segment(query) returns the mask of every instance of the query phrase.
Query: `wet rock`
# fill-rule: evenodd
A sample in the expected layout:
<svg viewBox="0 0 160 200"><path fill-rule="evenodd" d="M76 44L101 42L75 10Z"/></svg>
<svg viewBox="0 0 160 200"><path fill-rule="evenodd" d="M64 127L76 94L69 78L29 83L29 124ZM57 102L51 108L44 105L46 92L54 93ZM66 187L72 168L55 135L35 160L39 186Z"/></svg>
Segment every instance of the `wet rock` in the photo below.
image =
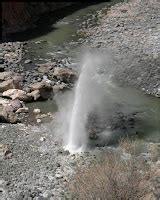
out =
<svg viewBox="0 0 160 200"><path fill-rule="evenodd" d="M8 90L4 92L3 91L3 96L6 97L8 97L12 99L12 100L17 99L21 100L22 101L30 101L31 99L32 98L28 95L27 94L25 91L17 89L10 89Z"/></svg>

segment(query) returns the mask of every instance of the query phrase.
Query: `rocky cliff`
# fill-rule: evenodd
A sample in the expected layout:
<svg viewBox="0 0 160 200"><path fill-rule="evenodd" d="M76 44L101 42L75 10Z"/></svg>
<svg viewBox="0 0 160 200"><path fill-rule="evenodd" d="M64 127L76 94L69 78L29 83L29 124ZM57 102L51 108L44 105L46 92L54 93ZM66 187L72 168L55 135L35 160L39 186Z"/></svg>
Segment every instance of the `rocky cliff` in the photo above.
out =
<svg viewBox="0 0 160 200"><path fill-rule="evenodd" d="M34 26L34 24L39 18L42 14L60 9L72 5L70 4L75 4L72 2L3 2L2 5L2 27L3 25L2 34L3 36L9 33L14 33L18 32L23 31Z"/></svg>

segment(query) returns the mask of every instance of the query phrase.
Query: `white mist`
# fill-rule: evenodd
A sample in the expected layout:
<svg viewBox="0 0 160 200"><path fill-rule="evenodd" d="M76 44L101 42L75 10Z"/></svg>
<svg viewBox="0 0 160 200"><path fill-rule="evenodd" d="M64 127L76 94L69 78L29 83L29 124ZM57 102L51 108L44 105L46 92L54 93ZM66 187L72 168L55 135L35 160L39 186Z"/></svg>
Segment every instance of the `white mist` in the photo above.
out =
<svg viewBox="0 0 160 200"><path fill-rule="evenodd" d="M75 89L75 93L73 101L73 105L71 111L67 141L67 146L66 144L65 149L70 151L70 153L82 152L86 149L88 138L85 128L87 122L88 116L89 113L93 110L96 105L100 103L100 102L99 98L102 96L102 92L100 92L99 77L97 72L99 67L101 67L102 63L102 57L97 54L89 53L84 57L80 75L77 83Z"/></svg>

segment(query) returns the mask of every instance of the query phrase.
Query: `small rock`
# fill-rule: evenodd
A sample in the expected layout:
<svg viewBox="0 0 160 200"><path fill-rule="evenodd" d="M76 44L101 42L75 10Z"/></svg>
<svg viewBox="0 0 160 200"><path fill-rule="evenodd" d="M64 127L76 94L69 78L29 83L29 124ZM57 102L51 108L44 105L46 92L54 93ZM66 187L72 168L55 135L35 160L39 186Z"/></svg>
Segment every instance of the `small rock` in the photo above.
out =
<svg viewBox="0 0 160 200"><path fill-rule="evenodd" d="M3 159L10 159L12 157L12 153L10 148L9 145L4 144L0 144L0 158Z"/></svg>
<svg viewBox="0 0 160 200"><path fill-rule="evenodd" d="M56 173L55 177L58 179L64 178L62 177L64 176L60 173Z"/></svg>
<svg viewBox="0 0 160 200"><path fill-rule="evenodd" d="M41 119L37 119L37 123L41 123Z"/></svg>
<svg viewBox="0 0 160 200"><path fill-rule="evenodd" d="M42 142L46 140L46 138L45 137L41 137L40 140L41 142L42 140Z"/></svg>
<svg viewBox="0 0 160 200"><path fill-rule="evenodd" d="M39 114L41 112L40 109L34 109L33 111L34 113Z"/></svg>
<svg viewBox="0 0 160 200"><path fill-rule="evenodd" d="M32 62L29 58L27 61L26 59L24 63L27 64Z"/></svg>
<svg viewBox="0 0 160 200"><path fill-rule="evenodd" d="M28 113L29 110L28 107L21 107L23 108L19 108L16 112L17 113Z"/></svg>

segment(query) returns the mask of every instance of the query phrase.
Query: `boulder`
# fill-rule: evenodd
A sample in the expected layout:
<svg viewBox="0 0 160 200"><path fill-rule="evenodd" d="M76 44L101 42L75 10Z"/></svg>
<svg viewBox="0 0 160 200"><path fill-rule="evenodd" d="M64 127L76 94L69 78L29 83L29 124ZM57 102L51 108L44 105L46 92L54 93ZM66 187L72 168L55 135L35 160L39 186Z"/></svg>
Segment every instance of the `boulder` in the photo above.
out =
<svg viewBox="0 0 160 200"><path fill-rule="evenodd" d="M75 72L72 72L74 71L68 68L59 67L55 67L54 70L54 71L53 75L59 80L65 82L71 82L75 80L76 76Z"/></svg>
<svg viewBox="0 0 160 200"><path fill-rule="evenodd" d="M9 71L7 72L0 72L0 81L3 81L9 78L11 78L13 73Z"/></svg>
<svg viewBox="0 0 160 200"><path fill-rule="evenodd" d="M48 81L42 80L44 81L34 83L31 85L30 86L30 87L32 91L36 90L45 89L51 89L52 87Z"/></svg>
<svg viewBox="0 0 160 200"><path fill-rule="evenodd" d="M40 94L40 97L44 98L42 99L47 99L51 98L51 97L53 90L51 85L49 81L44 81L44 80L40 82L37 82L33 84L30 86L32 91L39 90Z"/></svg>
<svg viewBox="0 0 160 200"><path fill-rule="evenodd" d="M8 90L4 92L3 91L3 96L6 97L8 97L12 99L12 100L17 99L21 100L22 101L30 101L31 99L32 98L28 95L27 94L25 91L17 89L10 89Z"/></svg>
<svg viewBox="0 0 160 200"><path fill-rule="evenodd" d="M15 89L16 87L15 83L14 85L14 80L13 79L9 79L9 80L4 81L1 83L0 84L0 92L3 92L10 89Z"/></svg>
<svg viewBox="0 0 160 200"><path fill-rule="evenodd" d="M13 111L13 110L12 106L6 105L8 106L0 106L0 122L16 123L18 122L17 116L16 115Z"/></svg>

